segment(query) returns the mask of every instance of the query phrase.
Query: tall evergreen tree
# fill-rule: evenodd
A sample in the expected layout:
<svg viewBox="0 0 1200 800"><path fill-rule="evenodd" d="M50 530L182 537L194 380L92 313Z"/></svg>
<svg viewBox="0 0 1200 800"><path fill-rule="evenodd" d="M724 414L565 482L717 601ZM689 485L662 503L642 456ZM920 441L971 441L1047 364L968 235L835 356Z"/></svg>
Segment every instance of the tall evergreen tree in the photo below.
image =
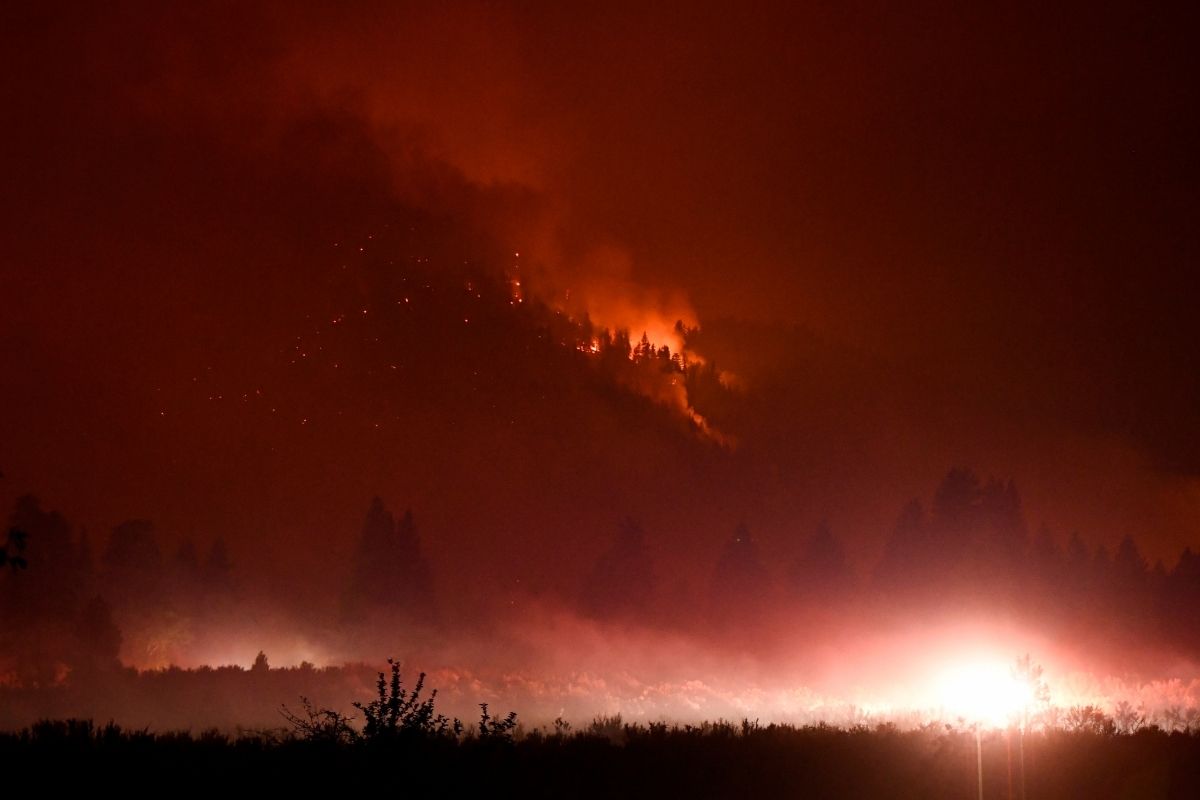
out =
<svg viewBox="0 0 1200 800"><path fill-rule="evenodd" d="M74 630L76 646L73 659L75 667L85 674L110 671L120 666L119 653L122 642L122 633L114 621L111 607L99 596L91 599L84 607L77 618Z"/></svg>
<svg viewBox="0 0 1200 800"><path fill-rule="evenodd" d="M85 577L82 571L79 549L73 537L70 524L60 512L44 510L34 495L24 495L17 500L9 521L10 530L19 531L20 551L14 547L11 555L21 557L30 574L20 576L29 580L7 581L7 590L15 595L13 602L21 607L29 619L46 616L62 619L70 618L80 607Z"/></svg>
<svg viewBox="0 0 1200 800"><path fill-rule="evenodd" d="M923 508L919 500L914 498L907 503L897 519L885 547L883 556L875 571L875 585L894 600L909 594L927 582L929 570L928 558L932 548Z"/></svg>
<svg viewBox="0 0 1200 800"><path fill-rule="evenodd" d="M795 596L810 600L819 599L825 602L844 599L854 591L856 580L842 544L833 534L827 522L822 521L814 534L805 543L803 550L793 563L788 573L789 591Z"/></svg>
<svg viewBox="0 0 1200 800"><path fill-rule="evenodd" d="M428 621L436 617L436 611L431 568L423 553L411 510L406 511L398 523L379 498L375 497L369 506L353 561L349 585L344 595L343 610L348 616L359 617L374 610L380 610L414 621Z"/></svg>
<svg viewBox="0 0 1200 800"><path fill-rule="evenodd" d="M769 574L760 557L757 545L745 524L739 524L725 546L715 566L710 589L710 600L714 618L720 621L747 625L753 623L765 609L770 593Z"/></svg>
<svg viewBox="0 0 1200 800"><path fill-rule="evenodd" d="M626 518L619 523L617 533L611 544L599 558L585 579L580 596L580 609L584 614L597 618L616 618L644 614L652 608L657 588L657 582L653 563L646 544L643 529L634 519Z"/></svg>
<svg viewBox="0 0 1200 800"><path fill-rule="evenodd" d="M127 602L144 603L156 599L164 580L162 557L153 524L149 520L137 519L124 522L113 529L103 555L105 596L113 598L119 607Z"/></svg>
<svg viewBox="0 0 1200 800"><path fill-rule="evenodd" d="M232 581L233 565L229 555L227 545L222 537L217 537L212 542L202 568L203 579L211 588L228 588Z"/></svg>

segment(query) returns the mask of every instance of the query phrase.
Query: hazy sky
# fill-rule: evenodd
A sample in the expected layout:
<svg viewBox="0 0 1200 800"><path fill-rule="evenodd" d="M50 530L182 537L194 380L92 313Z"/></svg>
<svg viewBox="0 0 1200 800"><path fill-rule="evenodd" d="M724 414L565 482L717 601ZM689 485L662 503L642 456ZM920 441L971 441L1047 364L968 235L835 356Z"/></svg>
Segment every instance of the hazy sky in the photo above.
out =
<svg viewBox="0 0 1200 800"><path fill-rule="evenodd" d="M1133 532L1155 557L1200 544L1200 321L1197 312L1197 20L1135 5L982 10L961 5L688 4L348 4L303 10L298 4L219 3L183 11L150 2L4 8L0 317L0 500L28 491L101 533L128 516L155 518L167 538L227 536L242 561L305 576L346 554L371 494L413 509L445 584L525 579L553 589L602 551L618 517L634 513L680 565L680 581L697 580L733 526L744 519L779 560L824 517L868 566L906 498L926 495L954 464L1017 480L1030 523L1108 543ZM661 340L677 318L700 328L691 347L737 377L730 449L669 423L565 357L539 358L532 324L477 330L435 313L420 328L364 327L338 344L353 370L289 371L296 342L339 315L399 302L397 276L503 277L518 263L535 303ZM405 383L385 376L396 360L412 365Z"/></svg>

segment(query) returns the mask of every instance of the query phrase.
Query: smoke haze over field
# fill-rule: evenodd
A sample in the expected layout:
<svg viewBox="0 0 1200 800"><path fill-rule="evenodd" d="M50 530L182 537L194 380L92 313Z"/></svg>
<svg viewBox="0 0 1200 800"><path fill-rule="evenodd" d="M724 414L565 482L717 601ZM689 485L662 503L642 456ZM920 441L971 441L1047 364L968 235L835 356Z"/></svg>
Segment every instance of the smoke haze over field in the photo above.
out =
<svg viewBox="0 0 1200 800"><path fill-rule="evenodd" d="M111 596L128 664L243 662L275 642L280 664L386 657L366 627L349 643L332 634L345 614L363 612L348 587L372 581L362 513L378 496L428 573L404 602L455 636L423 651L440 666L499 667L479 631L532 607L543 621L505 645L557 678L581 670L588 636L646 637L647 673L688 680L662 661L701 665L740 647L722 623L749 637L775 676L797 619L833 653L856 653L913 619L886 619L886 565L916 581L893 550L911 498L924 503L912 564L954 542L975 542L932 573L967 585L984 573L1004 626L1046 616L1008 596L1023 581L1055 583L1034 555L1041 541L1069 563L1073 532L1096 568L1078 567L1072 602L1101 593L1160 676L1188 678L1197 644L1163 621L1197 582L1184 548L1200 548L1200 317L1196 316L1198 98L1191 20L1130 6L1022 10L864 4L798 8L791 4L344 4L217 3L183 10L139 3L10 5L1 11L4 191L0 195L0 507L58 531L19 499L31 493L65 518L57 552L79 557L84 528L95 560L88 588L112 594L125 520L150 519L161 564L131 574L162 576L190 541L199 570L219 539L237 590L220 601L256 609L248 631L206 605L219 557L191 597ZM1074 610L1055 620L1090 657L1147 674L1086 629L1115 614ZM936 492L956 465L979 471L969 523L939 515ZM821 529L844 555L810 572L827 594L782 601L796 564L818 556ZM1127 536L1137 545L1139 607L1105 571ZM721 582L738 586L732 624L709 608ZM4 592L44 567L31 529L29 573L3 575ZM843 594L853 599L826 620L808 613ZM84 612L82 593L60 621Z"/></svg>

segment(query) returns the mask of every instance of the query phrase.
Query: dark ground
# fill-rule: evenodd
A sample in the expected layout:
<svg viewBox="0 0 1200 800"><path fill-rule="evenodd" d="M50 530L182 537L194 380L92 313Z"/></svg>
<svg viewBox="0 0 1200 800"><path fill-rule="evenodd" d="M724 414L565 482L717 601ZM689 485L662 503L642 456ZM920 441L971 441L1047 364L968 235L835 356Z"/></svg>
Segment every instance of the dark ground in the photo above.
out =
<svg viewBox="0 0 1200 800"><path fill-rule="evenodd" d="M133 791L240 791L360 793L427 796L632 797L972 798L976 796L975 742L972 732L931 727L907 732L884 726L868 729L710 724L699 727L623 726L610 721L581 732L531 731L510 742L506 737L403 736L384 741L328 742L268 732L240 735L137 732L79 722L46 722L21 732L0 735L0 762L10 777L31 778L46 790L79 784ZM1125 735L1093 731L1031 733L1026 739L1026 798L1192 798L1200 796L1200 735L1147 730ZM1018 744L1000 731L983 736L985 798L1022 797Z"/></svg>

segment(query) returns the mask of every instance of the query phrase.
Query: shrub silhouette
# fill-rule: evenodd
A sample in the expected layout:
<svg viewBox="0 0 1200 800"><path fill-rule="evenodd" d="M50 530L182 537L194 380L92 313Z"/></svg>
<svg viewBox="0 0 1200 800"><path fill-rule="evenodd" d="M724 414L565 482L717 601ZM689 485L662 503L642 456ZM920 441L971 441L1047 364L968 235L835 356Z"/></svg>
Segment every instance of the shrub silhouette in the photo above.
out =
<svg viewBox="0 0 1200 800"><path fill-rule="evenodd" d="M406 739L444 739L454 743L462 739L465 729L461 720L436 712L437 690L432 690L427 697L422 697L425 687L426 673L422 672L411 690L404 687L398 662L388 658L389 673L377 672L376 697L368 702L353 702L352 706L361 712L363 720L361 730L353 726L354 718L330 709L316 707L304 696L300 697L301 707L298 713L283 705L279 712L290 725L292 734L301 740L349 745L391 742ZM481 715L474 732L480 741L514 743L518 724L515 710L500 718L490 715L488 703L480 703Z"/></svg>
<svg viewBox="0 0 1200 800"><path fill-rule="evenodd" d="M481 715L478 725L478 731L480 739L509 743L514 742L514 732L517 725L517 713L511 710L505 718L497 718L490 716L487 703L480 703Z"/></svg>
<svg viewBox="0 0 1200 800"><path fill-rule="evenodd" d="M388 659L390 670L390 679L382 672L378 673L377 698L368 703L354 702L354 706L364 714L362 737L365 741L375 741L394 738L407 734L443 736L449 734L456 737L462 732L462 723L435 712L436 689L425 699L421 699L426 674L421 672L412 691L405 690L401 681L399 664L392 659Z"/></svg>
<svg viewBox="0 0 1200 800"><path fill-rule="evenodd" d="M307 697L301 696L301 713L292 712L286 705L281 707L280 713L291 726L295 735L307 741L340 744L346 744L356 741L359 736L358 731L350 724L354 719L334 710L315 708Z"/></svg>

